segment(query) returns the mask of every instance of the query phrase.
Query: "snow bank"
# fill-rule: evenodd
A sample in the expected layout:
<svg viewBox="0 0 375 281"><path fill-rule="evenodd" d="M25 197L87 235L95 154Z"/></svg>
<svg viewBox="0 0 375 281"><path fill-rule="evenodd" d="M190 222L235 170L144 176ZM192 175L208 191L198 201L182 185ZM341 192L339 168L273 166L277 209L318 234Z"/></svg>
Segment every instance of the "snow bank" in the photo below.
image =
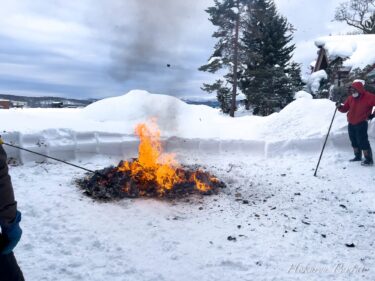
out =
<svg viewBox="0 0 375 281"><path fill-rule="evenodd" d="M55 134L59 134L58 130L90 133L96 132L120 134L126 136L132 135L136 125L141 122L146 122L151 118L156 118L162 132L162 137L177 137L189 139L199 138L204 139L223 139L266 140L289 139L291 134L301 137L309 137L313 132L318 136L321 131L321 126L331 119L327 117L334 111L334 103L327 100L316 100L298 99L290 104L279 113L267 117L249 116L234 118L221 114L218 109L202 105L190 105L174 97L163 95L152 94L145 91L136 90L122 96L109 98L94 103L83 109L13 109L0 111L0 120L10 120L2 125L2 129L6 132L16 132L24 134L36 134L42 131L47 132L55 131ZM340 114L338 123L340 128L346 125L345 116ZM291 125L297 119L299 124L287 132L284 128ZM274 127L275 122L279 123L278 127Z"/></svg>
<svg viewBox="0 0 375 281"><path fill-rule="evenodd" d="M290 139L291 134L300 138L308 137L313 134L321 136L322 126L330 121L330 116L334 109L334 103L327 100L298 99L290 104L280 112L267 117L251 116L245 116L237 118L232 118L222 114L218 110L202 105L189 105L178 99L170 96L151 94L145 91L136 90L122 96L101 100L83 109L14 109L0 111L0 120L10 120L2 125L2 129L7 132L17 132L25 134L33 134L43 131L55 130L57 135L59 129L88 133L93 132L114 133L126 136L133 135L133 130L138 123L145 122L151 118L156 118L164 137L177 137L191 139L195 138L208 139L278 140ZM339 115L334 129L340 129L346 126L345 115ZM290 127L286 132L285 127Z"/></svg>
<svg viewBox="0 0 375 281"><path fill-rule="evenodd" d="M295 149L304 149L320 147L322 140L325 136L335 108L334 103L326 99L317 100L302 98L297 99L282 110L267 117L247 116L233 118L223 115L216 109L201 105L189 105L178 99L170 96L151 94L144 91L133 91L122 96L99 101L83 109L13 109L0 111L0 120L9 120L2 124L3 135L4 139L52 156L75 158L81 155L97 153L115 155L133 156L137 146L137 139L133 133L136 125L141 122L146 122L152 117L157 119L168 150L178 149L210 151L214 154L232 150L241 150L270 155L277 151ZM346 118L344 114L338 114L332 128L332 141L340 144L347 145ZM44 160L13 150L9 150L11 157L31 160ZM370 125L370 136L374 136L374 125Z"/></svg>
<svg viewBox="0 0 375 281"><path fill-rule="evenodd" d="M357 68L363 68L370 64L375 64L375 54L374 50L375 42L375 35L371 34L366 35L362 34L360 35L347 35L327 36L318 38L315 42L317 47L323 47L326 51L329 59L333 60L339 57L346 59L348 59L344 61L344 66L350 67L354 69Z"/></svg>
<svg viewBox="0 0 375 281"><path fill-rule="evenodd" d="M300 91L296 93L294 97L294 99L304 98L311 99L313 98L312 95L305 91Z"/></svg>
<svg viewBox="0 0 375 281"><path fill-rule="evenodd" d="M327 99L317 99L313 100L309 99L298 99L291 103L278 113L273 114L266 119L268 119L267 126L268 134L272 135L272 140L282 140L305 139L313 137L317 137L320 138L326 134L335 109L334 103ZM332 134L339 134L343 132L346 133L346 119L344 114L338 114L333 126Z"/></svg>

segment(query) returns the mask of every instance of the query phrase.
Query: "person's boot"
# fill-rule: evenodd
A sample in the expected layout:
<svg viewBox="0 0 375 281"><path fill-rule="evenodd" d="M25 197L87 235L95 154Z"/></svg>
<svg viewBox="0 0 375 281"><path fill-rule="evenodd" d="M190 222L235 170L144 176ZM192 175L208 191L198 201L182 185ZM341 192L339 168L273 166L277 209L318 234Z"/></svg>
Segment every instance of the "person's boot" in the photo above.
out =
<svg viewBox="0 0 375 281"><path fill-rule="evenodd" d="M357 148L353 148L355 157L354 158L349 160L351 162L361 161L362 159L362 154L361 150L360 150Z"/></svg>
<svg viewBox="0 0 375 281"><path fill-rule="evenodd" d="M364 166L372 166L374 164L373 161L372 151L370 148L369 150L365 150L363 151L365 158L365 159L361 164Z"/></svg>

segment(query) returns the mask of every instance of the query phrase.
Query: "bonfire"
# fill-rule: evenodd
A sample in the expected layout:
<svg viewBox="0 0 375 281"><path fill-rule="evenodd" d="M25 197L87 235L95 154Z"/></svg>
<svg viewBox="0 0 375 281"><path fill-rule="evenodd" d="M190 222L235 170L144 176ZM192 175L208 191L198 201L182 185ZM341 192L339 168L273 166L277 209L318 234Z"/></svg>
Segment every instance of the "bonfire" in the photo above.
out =
<svg viewBox="0 0 375 281"><path fill-rule="evenodd" d="M174 154L168 153L163 153L160 137L160 131L155 121L153 119L151 122L138 124L134 132L140 137L139 154L138 158L127 161L121 161L116 167L112 166L98 171L93 175L89 175L84 178L77 181L78 185L83 188L86 194L97 199L111 199L128 197L132 198L139 197L154 197L175 198L184 197L191 194L198 194L207 195L216 194L220 188L225 187L225 184L215 177L199 168L184 166L178 163Z"/></svg>

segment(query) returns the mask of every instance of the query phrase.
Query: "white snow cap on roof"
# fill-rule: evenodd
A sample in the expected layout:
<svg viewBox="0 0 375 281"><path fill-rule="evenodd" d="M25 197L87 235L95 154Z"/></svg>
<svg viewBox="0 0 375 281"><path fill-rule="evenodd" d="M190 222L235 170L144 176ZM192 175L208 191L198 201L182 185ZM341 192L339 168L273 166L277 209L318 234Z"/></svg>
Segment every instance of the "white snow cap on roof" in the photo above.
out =
<svg viewBox="0 0 375 281"><path fill-rule="evenodd" d="M359 35L342 35L319 37L315 42L316 47L321 47L326 50L328 58L332 61L338 57L340 57L347 60L344 61L344 66L351 67L352 69L359 68L363 68L370 64L371 65L375 63L375 53L374 49L375 43L375 34L363 34Z"/></svg>
<svg viewBox="0 0 375 281"><path fill-rule="evenodd" d="M326 79L328 79L328 76L325 70L319 70L321 71L317 71L311 74L308 79L307 84L311 90L312 94L315 95L316 95L319 90L321 80Z"/></svg>

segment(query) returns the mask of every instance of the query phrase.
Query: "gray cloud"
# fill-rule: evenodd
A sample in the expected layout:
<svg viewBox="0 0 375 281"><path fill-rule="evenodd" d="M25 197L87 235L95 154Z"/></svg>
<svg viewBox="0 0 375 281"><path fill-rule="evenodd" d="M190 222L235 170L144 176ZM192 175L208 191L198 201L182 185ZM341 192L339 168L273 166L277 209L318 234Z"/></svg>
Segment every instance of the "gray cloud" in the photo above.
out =
<svg viewBox="0 0 375 281"><path fill-rule="evenodd" d="M211 53L215 42L211 37L213 28L204 9L213 4L213 0L197 0L193 1L175 0L109 0L105 1L87 0L74 1L56 0L52 1L40 0L5 1L0 12L0 71L1 79L0 92L13 93L48 94L53 93L61 96L76 97L102 97L119 95L136 88L158 93L182 96L207 96L200 89L202 82L212 80L213 76L197 71L198 67L206 62ZM315 58L316 50L313 41L317 36L344 31L343 25L336 25L331 22L335 8L340 0L327 1L293 0L275 0L281 11L297 29L294 40L297 44L295 59L306 67Z"/></svg>
<svg viewBox="0 0 375 281"><path fill-rule="evenodd" d="M0 29L0 73L6 72L6 64L13 64L13 68L17 68L18 79L22 81L30 81L30 92L47 91L63 93L61 85L85 85L79 91L69 92L70 88L64 88L66 96L79 94L83 97L94 94L89 89L95 87L96 98L122 94L134 88L144 89L154 92L175 95L187 95L186 88L191 93L197 94L201 92L195 83L190 83L191 79L197 80L207 75L196 70L207 58L211 50L210 28L207 24L205 10L211 0L204 0L195 5L179 0L159 1L161 0L130 1L114 0L102 1L84 0L74 3L60 0L52 1L37 0L33 1L25 0L21 6L17 1L3 7L3 13L9 15L9 19L17 18L16 22L0 19L5 29ZM2 89L7 85L7 90L17 92L14 83L3 84ZM53 73L57 89L53 91L53 80L45 85L46 81ZM82 37L80 29L89 29L91 37ZM25 66L33 67L33 78L30 78ZM55 32L54 28L63 29L63 23L69 24L69 29ZM15 78L15 71L8 77ZM29 23L23 22L24 17ZM42 84L38 88L38 81ZM79 33L75 32L77 26ZM195 86L189 89L189 85ZM37 74L40 78L36 79Z"/></svg>

